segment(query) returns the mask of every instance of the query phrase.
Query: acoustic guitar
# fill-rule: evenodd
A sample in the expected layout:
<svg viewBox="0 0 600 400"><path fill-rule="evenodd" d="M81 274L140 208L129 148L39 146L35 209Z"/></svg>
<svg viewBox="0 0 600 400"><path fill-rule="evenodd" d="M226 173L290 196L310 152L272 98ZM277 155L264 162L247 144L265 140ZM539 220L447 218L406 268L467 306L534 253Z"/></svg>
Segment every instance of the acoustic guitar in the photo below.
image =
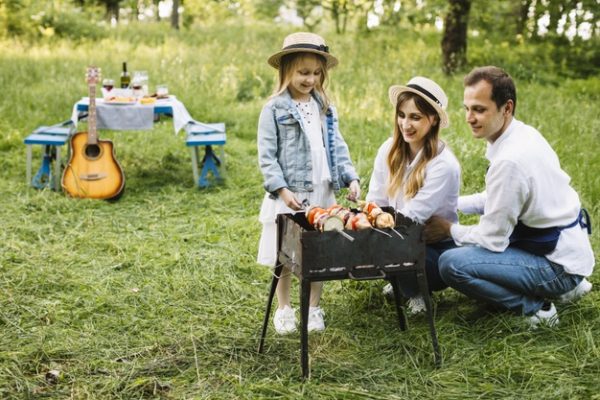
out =
<svg viewBox="0 0 600 400"><path fill-rule="evenodd" d="M90 66L87 70L86 79L89 90L88 131L75 133L70 140L70 158L62 176L62 186L69 195L76 198L107 199L117 199L123 192L125 181L122 169L115 157L113 143L109 140L99 140L96 125L96 86L99 80L100 71L98 67Z"/></svg>

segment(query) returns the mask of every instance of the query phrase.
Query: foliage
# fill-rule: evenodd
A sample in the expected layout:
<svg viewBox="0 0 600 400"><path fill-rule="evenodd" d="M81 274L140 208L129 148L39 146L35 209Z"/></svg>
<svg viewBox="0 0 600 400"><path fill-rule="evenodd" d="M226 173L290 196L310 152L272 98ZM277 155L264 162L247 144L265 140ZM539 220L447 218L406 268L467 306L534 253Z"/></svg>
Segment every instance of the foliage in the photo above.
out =
<svg viewBox="0 0 600 400"><path fill-rule="evenodd" d="M409 331L398 330L394 307L381 296L382 282L326 282L323 297L327 330L309 337L312 377L307 383L299 380L299 336L277 337L270 326L264 355L255 353L271 274L254 263L260 228L257 217L263 193L256 157L256 123L261 108L274 85L275 71L265 62L291 28L237 21L202 25L180 34L164 28L165 24L132 25L109 31L110 36L97 42L62 39L31 44L12 39L0 40L0 152L0 221L0 398L178 399L331 398L361 399L594 398L599 392L600 297L596 289L578 304L559 306L561 327L531 332L523 328L520 318L499 314L471 324L461 318L477 305L450 289L436 295L436 323L444 360L442 369L433 367L427 321L422 317L409 318ZM189 152L181 134L174 136L171 119L158 122L152 131L100 132L101 138L112 139L127 179L126 193L118 202L78 201L47 190L37 191L25 185L24 137L36 127L68 119L73 103L86 93L84 70L90 61L102 67L103 76L118 77L121 60L128 60L130 68L150 71L150 86L165 82L195 118L205 122L225 121L227 127L226 184L199 191L192 181ZM440 70L439 31L383 27L358 38L321 30L341 64L332 71L328 91L339 110L341 127L366 192L376 150L390 133L393 116L386 89L419 73L437 80L448 93L451 127L441 134L461 162L464 193L483 189L485 143L473 139L463 119L461 78L445 76ZM479 55L490 54L517 78L519 97L517 117L539 128L555 149L594 221L600 220L599 123L597 116L600 78L572 79L538 72L537 47L529 42L518 49L478 38L469 47ZM595 229L591 238L596 254L600 253L600 231ZM40 166L41 150L34 149L34 167ZM597 288L600 284L597 272L590 279ZM55 380L48 371L60 371Z"/></svg>
<svg viewBox="0 0 600 400"><path fill-rule="evenodd" d="M4 34L13 37L19 37L29 40L45 40L57 37L78 40L96 40L107 35L108 33L97 18L97 9L92 7L82 8L66 2L57 1L53 2L40 2L33 0L5 0L4 8L0 7L0 20L6 19L6 30Z"/></svg>
<svg viewBox="0 0 600 400"><path fill-rule="evenodd" d="M62 38L69 38L76 41L81 40L97 40L107 36L108 32L103 28L101 23L90 18L90 14L80 9L67 9L41 15L39 19L39 28L42 32L47 31L52 31L55 36Z"/></svg>
<svg viewBox="0 0 600 400"><path fill-rule="evenodd" d="M600 71L600 37L585 41L578 40L571 42L563 38L557 38L538 43L534 43L522 41L518 43L512 43L508 41L495 42L486 38L473 37L469 39L469 65L511 65L516 74L528 79L560 82L566 77L572 78L597 76Z"/></svg>

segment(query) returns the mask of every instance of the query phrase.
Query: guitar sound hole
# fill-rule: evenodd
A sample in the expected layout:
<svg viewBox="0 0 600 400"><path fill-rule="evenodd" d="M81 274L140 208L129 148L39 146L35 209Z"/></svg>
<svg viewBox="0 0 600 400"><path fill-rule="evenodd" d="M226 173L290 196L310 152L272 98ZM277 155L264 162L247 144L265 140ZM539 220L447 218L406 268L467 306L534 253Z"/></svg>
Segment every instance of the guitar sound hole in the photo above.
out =
<svg viewBox="0 0 600 400"><path fill-rule="evenodd" d="M101 152L101 147L95 144L94 145L90 145L86 146L85 151L85 156L90 159L94 159L98 158Z"/></svg>

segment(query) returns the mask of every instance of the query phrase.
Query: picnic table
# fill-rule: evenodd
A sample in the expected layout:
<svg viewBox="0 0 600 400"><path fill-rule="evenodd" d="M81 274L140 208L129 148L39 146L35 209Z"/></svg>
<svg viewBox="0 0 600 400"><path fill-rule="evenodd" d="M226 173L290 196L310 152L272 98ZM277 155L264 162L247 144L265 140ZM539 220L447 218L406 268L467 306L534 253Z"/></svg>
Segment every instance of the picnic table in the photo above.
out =
<svg viewBox="0 0 600 400"><path fill-rule="evenodd" d="M106 101L102 98L96 98L97 129L123 130L151 130L153 127L155 115L168 115L173 117L173 127L176 134L190 122L194 120L193 119L183 103L172 95L165 99L157 99L153 104L143 104L139 101L131 102L114 102ZM74 104L71 119L76 127L79 121L87 116L89 105L89 97L84 97Z"/></svg>
<svg viewBox="0 0 600 400"><path fill-rule="evenodd" d="M183 103L171 94L166 98L156 100L148 105L140 101L115 102L107 101L103 98L96 98L96 128L120 131L135 130L151 130L160 115L172 116L174 133L178 134L183 128L186 132L186 146L190 148L191 152L193 178L196 184L201 187L209 186L208 176L209 172L218 180L223 179L218 169L224 165L224 151L223 147L226 142L225 123L205 123L194 120ZM23 140L27 147L26 179L28 183L37 188L49 187L59 191L61 170L60 149L67 142L70 135L77 130L78 123L87 118L89 110L89 97L83 97L73 105L70 121L50 126L39 127ZM31 174L32 164L32 148L35 144L43 146L45 153L42 166L32 181ZM221 146L220 158L215 154L212 147ZM204 147L205 153L204 157L198 156L198 147ZM55 166L51 168L50 160L56 160ZM69 129L63 128L67 122Z"/></svg>

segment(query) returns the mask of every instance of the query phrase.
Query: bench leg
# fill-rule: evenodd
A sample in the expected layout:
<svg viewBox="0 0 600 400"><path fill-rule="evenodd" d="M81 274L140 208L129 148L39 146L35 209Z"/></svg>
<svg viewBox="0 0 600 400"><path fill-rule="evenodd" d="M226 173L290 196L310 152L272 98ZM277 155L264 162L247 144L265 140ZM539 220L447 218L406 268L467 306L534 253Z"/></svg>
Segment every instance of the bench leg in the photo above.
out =
<svg viewBox="0 0 600 400"><path fill-rule="evenodd" d="M221 178L224 179L225 179L226 174L225 163L225 156L224 145L221 145L220 148L220 155L221 167L220 165L221 173Z"/></svg>
<svg viewBox="0 0 600 400"><path fill-rule="evenodd" d="M54 181L53 189L56 191L60 191L61 189L61 175L62 171L61 164L61 155L60 146L55 146L56 152L55 166Z"/></svg>
<svg viewBox="0 0 600 400"><path fill-rule="evenodd" d="M203 188L207 187L211 184L208 179L208 174L212 172L213 177L217 181L221 180L219 169L221 162L215 154L213 150L211 145L205 145L205 154L201 163L202 167L198 183L199 187Z"/></svg>
<svg viewBox="0 0 600 400"><path fill-rule="evenodd" d="M191 152L192 168L193 176L194 180L194 184L198 184L199 179L198 160L198 151L197 146L194 146L190 147Z"/></svg>
<svg viewBox="0 0 600 400"><path fill-rule="evenodd" d="M28 144L26 146L26 182L29 187L31 185L32 173L32 145Z"/></svg>

